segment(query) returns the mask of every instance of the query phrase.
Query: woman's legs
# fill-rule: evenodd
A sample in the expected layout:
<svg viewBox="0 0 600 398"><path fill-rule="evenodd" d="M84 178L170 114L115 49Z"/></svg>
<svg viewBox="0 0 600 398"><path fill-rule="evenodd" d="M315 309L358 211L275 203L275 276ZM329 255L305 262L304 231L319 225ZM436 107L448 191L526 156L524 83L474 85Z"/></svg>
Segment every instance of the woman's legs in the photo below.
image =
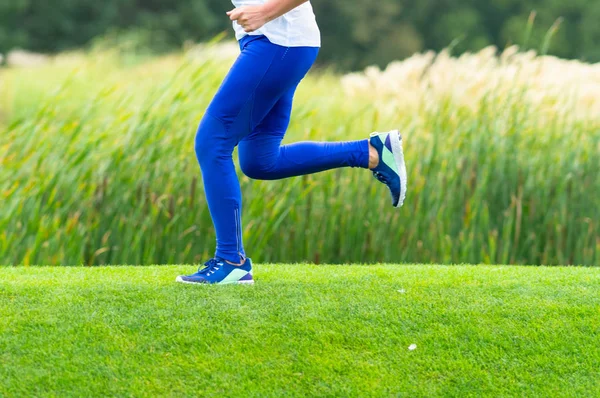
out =
<svg viewBox="0 0 600 398"><path fill-rule="evenodd" d="M311 48L287 48L271 44L266 38L255 38L250 42L245 44L240 55L209 106L197 132L195 144L196 154L201 168L206 197L217 235L217 245L216 256L236 264L244 260L245 256L242 239L241 213L242 209L240 188L232 158L232 152L241 139L247 136L269 112L282 95L299 83L314 62L319 49Z"/></svg>
<svg viewBox="0 0 600 398"><path fill-rule="evenodd" d="M369 150L367 141L340 143L301 143L280 147L280 143L289 122L294 91L315 60L318 49L305 47L287 48L272 44L265 38L254 38L242 44L242 52L209 106L197 132L195 149L202 172L206 197L217 235L217 245L216 256L235 264L244 262L245 256L242 240L241 214L242 208L240 188L232 158L232 153L236 145L240 144L240 158L244 171L258 178L275 179L311 173L344 166L367 167Z"/></svg>
<svg viewBox="0 0 600 398"><path fill-rule="evenodd" d="M239 142L239 156L241 169L249 178L264 180L274 180L315 173L341 167L354 167L367 168L369 164L369 144L367 140L344 142L299 142L281 147L281 143L289 124L295 87L284 94L274 106L268 114L255 128L253 132Z"/></svg>

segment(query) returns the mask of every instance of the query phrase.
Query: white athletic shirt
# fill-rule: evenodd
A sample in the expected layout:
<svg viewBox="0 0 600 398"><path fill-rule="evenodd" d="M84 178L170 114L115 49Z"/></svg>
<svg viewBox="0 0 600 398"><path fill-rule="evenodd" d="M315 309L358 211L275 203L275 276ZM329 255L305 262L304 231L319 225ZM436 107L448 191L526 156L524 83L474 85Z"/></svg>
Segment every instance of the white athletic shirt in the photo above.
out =
<svg viewBox="0 0 600 398"><path fill-rule="evenodd" d="M265 35L272 43L286 47L321 47L321 42L320 33L313 10L310 2L306 2L280 17L273 20L254 32L248 33L251 35ZM268 0L232 0L233 5L237 8L243 6L262 5ZM239 40L248 34L235 20L232 24L236 34L236 39Z"/></svg>

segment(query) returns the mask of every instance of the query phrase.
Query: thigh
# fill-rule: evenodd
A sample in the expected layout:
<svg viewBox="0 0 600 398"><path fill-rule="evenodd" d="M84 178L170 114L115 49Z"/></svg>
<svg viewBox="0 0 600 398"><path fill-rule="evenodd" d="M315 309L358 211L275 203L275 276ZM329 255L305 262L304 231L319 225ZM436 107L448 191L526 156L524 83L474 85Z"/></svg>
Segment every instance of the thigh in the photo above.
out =
<svg viewBox="0 0 600 398"><path fill-rule="evenodd" d="M240 164L247 170L257 166L259 169L268 168L277 161L281 144L289 124L291 115L293 98L295 91L295 86L280 98L264 118L252 129L251 133L242 139L239 143L239 156Z"/></svg>
<svg viewBox="0 0 600 398"><path fill-rule="evenodd" d="M283 138L288 128L290 122L293 104L293 98L297 87L293 87L282 95L265 116L252 129L249 135L245 137L242 141L245 142L260 141L260 137L279 138L280 142Z"/></svg>
<svg viewBox="0 0 600 398"><path fill-rule="evenodd" d="M206 112L223 123L227 134L226 138L236 145L242 139L258 128L264 121L270 127L276 127L284 133L288 123L292 100L295 89L311 67L315 60L319 49L304 47L288 48L272 44L265 38L261 38L252 41L245 46L208 108Z"/></svg>
<svg viewBox="0 0 600 398"><path fill-rule="evenodd" d="M253 109L253 116L249 134L241 141L246 144L254 142L258 145L268 141L272 144L274 138L278 138L277 147L287 131L290 121L295 93L298 85L304 77L314 62L318 53L318 48L289 48L280 62L270 69L269 74L257 89ZM281 92L274 93L275 89L286 89ZM267 147L272 148L271 144ZM254 148L258 150L263 148Z"/></svg>
<svg viewBox="0 0 600 398"><path fill-rule="evenodd" d="M318 48L300 47L292 47L288 48L280 47L285 50L282 56L275 59L264 78L256 89L252 111L251 128L252 134L257 133L285 134L289 123L294 95L297 87L315 62L318 52Z"/></svg>
<svg viewBox="0 0 600 398"><path fill-rule="evenodd" d="M272 170L277 163L280 153L281 142L289 124L292 107L293 96L295 87L281 97L263 119L253 128L251 133L240 141L238 145L239 162L243 172L252 178L259 179L268 179L265 173Z"/></svg>
<svg viewBox="0 0 600 398"><path fill-rule="evenodd" d="M269 46L262 40L255 40L243 49L219 88L213 99L208 107L207 112L213 117L221 121L228 127L232 125L240 115L243 110L250 102L254 100L258 86L262 82L273 63L276 59L282 56L283 51L277 47Z"/></svg>

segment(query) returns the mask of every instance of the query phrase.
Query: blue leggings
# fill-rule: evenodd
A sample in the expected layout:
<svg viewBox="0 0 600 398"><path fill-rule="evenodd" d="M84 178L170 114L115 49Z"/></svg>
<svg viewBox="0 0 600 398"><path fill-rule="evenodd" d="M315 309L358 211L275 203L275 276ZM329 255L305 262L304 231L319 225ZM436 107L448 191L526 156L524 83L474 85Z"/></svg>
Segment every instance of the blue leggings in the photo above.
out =
<svg viewBox="0 0 600 398"><path fill-rule="evenodd" d="M313 64L318 54L318 48L306 47L284 47L273 44L264 36L247 36L240 41L241 53L210 104L198 128L195 143L196 154L201 168L206 196L217 237L216 256L234 263L240 263L246 257L242 241L241 211L242 207L240 187L232 158L233 149L238 146L241 170L251 179L273 180L314 173L341 167L368 167L368 140L332 143L320 142L303 142L281 146L281 142L289 125L293 99L296 88Z"/></svg>

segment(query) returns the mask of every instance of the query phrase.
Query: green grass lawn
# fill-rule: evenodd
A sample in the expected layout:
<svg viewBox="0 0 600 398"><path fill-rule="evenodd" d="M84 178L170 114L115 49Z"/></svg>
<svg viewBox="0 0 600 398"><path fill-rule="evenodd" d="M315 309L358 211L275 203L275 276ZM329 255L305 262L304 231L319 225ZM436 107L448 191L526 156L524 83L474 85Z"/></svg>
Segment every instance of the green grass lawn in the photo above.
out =
<svg viewBox="0 0 600 398"><path fill-rule="evenodd" d="M457 396L600 396L600 268L556 268L475 266L356 266L258 265L255 270L256 286L195 286L174 284L176 275L194 270L188 266L88 268L0 268L0 396L243 396Z"/></svg>

